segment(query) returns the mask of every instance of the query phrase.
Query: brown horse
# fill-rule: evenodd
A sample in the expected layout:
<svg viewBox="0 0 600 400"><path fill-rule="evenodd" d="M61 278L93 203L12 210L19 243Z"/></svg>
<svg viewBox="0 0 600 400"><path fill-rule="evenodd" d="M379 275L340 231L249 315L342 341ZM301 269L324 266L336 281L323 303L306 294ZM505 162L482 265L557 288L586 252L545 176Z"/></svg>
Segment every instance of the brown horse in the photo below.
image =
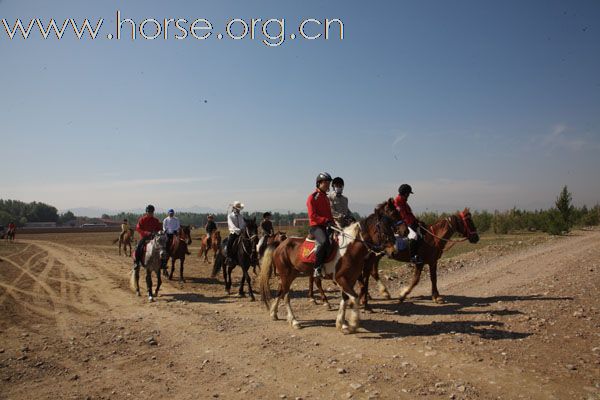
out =
<svg viewBox="0 0 600 400"><path fill-rule="evenodd" d="M184 264L186 255L190 255L191 254L188 249L188 247L192 242L190 230L190 226L181 226L179 230L177 235L174 235L173 239L169 253L169 257L171 258L171 271L168 277L171 281L174 273L175 263L176 260L180 260L180 276L179 281L183 283L185 280L183 276Z"/></svg>
<svg viewBox="0 0 600 400"><path fill-rule="evenodd" d="M424 236L422 244L419 249L419 254L425 263L420 265L415 266L414 276L411 284L403 289L400 294L399 302L403 301L418 283L425 264L429 264L430 277L432 286L432 300L437 303L443 303L443 298L439 294L437 286L437 264L443 253L448 242L456 242L450 238L456 233L460 234L471 243L476 243L480 240L470 212L466 207L462 212L458 212L450 217L439 220L430 227L421 226L421 230ZM362 276L359 282L361 287L360 294L361 303L368 309L368 288L369 276L378 276L378 265L381 257L369 257L365 264ZM395 253L392 258L397 261L410 262L409 249Z"/></svg>
<svg viewBox="0 0 600 400"><path fill-rule="evenodd" d="M222 239L221 236L220 231L217 230L213 232L212 237L210 237L207 235L202 238L200 250L198 254L199 257L204 257L204 263L210 263L208 258L208 254L209 250L213 249L213 261L218 253L220 248Z"/></svg>
<svg viewBox="0 0 600 400"><path fill-rule="evenodd" d="M6 236L6 241L9 242L14 242L15 240L15 229L11 229L7 231Z"/></svg>
<svg viewBox="0 0 600 400"><path fill-rule="evenodd" d="M125 252L125 256L131 257L132 245L132 244L134 237L134 230L130 228L129 230L122 234L118 238L113 241L113 244L116 244L118 241L119 247L119 255L121 255L121 246L123 249L124 254ZM129 248L129 254L127 254L127 248Z"/></svg>
<svg viewBox="0 0 600 400"><path fill-rule="evenodd" d="M315 278L311 275L309 279L308 299L313 303L316 304L313 288L315 282L319 291L322 304L331 310L331 306L322 287L322 283L320 278ZM378 206L375 211L385 214L395 222L397 222L400 217L394 204L394 200L391 198ZM373 269L374 273L371 274L377 282L380 292L388 299L391 297L387 289L383 283L379 278L378 269ZM402 236L406 236L407 229L405 224L396 225L396 233ZM374 257L374 253L369 253L367 258Z"/></svg>
<svg viewBox="0 0 600 400"><path fill-rule="evenodd" d="M334 260L324 265L325 274L336 282L342 290L342 297L338 314L336 318L336 328L351 333L355 332L359 325L358 302L358 295L354 290L354 286L363 269L364 258L371 252L378 254L383 253L392 254L395 248L395 240L393 228L394 220L377 210L363 221L352 224L343 230L343 236L349 241L339 246ZM287 310L287 320L293 328L299 328L300 324L296 319L291 308L289 295L291 284L297 276L313 275L314 265L310 263L305 263L299 260L299 254L304 238L288 238L277 247L273 246L268 247L261 262L261 268L259 283L262 299L268 309L273 320L278 320L277 312L280 301L284 299ZM278 272L279 282L279 292L275 301L271 303L271 295L269 281L274 269ZM350 307L350 314L348 323L346 323L345 315L346 307Z"/></svg>

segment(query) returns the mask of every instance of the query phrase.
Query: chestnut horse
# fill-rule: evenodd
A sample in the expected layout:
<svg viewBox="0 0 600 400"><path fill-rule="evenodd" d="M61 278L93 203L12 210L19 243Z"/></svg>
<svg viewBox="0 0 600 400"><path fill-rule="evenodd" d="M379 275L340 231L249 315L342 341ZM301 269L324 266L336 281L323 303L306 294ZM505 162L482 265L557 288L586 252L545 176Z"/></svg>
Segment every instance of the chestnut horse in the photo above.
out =
<svg viewBox="0 0 600 400"><path fill-rule="evenodd" d="M172 280L174 272L175 264L175 260L180 260L180 275L179 282L186 282L183 276L184 264L186 255L190 255L191 254L188 249L188 246L191 245L192 241L191 237L190 226L181 226L179 229L178 234L174 236L169 253L169 257L171 258L171 271L168 277L169 280Z"/></svg>
<svg viewBox="0 0 600 400"><path fill-rule="evenodd" d="M121 255L121 246L123 249L124 254L125 252L125 256L131 257L132 245L133 240L134 236L134 230L130 228L128 231L121 235L119 235L119 238L115 239L112 244L116 244L118 241L119 247L119 255ZM127 254L127 248L129 248L129 254Z"/></svg>
<svg viewBox="0 0 600 400"><path fill-rule="evenodd" d="M471 243L476 243L480 240L470 212L466 207L462 212L458 212L454 215L440 220L433 224L431 227L421 226L421 231L423 235L423 242L419 249L419 254L425 263L420 265L415 266L414 276L411 284L403 289L400 294L399 302L403 301L418 283L425 264L429 264L430 277L432 286L432 300L437 303L442 303L443 299L439 294L437 286L437 264L443 253L448 242L458 242L451 239L454 234L458 233ZM359 283L361 287L360 294L361 304L365 304L365 309L368 309L368 288L369 276L378 276L378 265L381 257L369 257L365 263L363 273ZM392 258L397 261L410 262L409 251L405 250L400 252L395 253Z"/></svg>
<svg viewBox="0 0 600 400"><path fill-rule="evenodd" d="M393 219L376 209L376 211L361 222L354 223L344 229L343 234L348 239L348 243L339 247L334 260L324 265L325 274L336 282L342 290L342 297L338 314L336 318L336 328L349 333L355 332L359 326L358 295L354 290L354 286L363 269L364 260L370 252L377 254L383 253L392 254L395 248L395 240L393 228L394 223ZM280 301L284 300L287 310L287 321L293 328L299 328L300 324L296 319L291 308L289 295L292 282L299 276L313 275L314 264L299 261L299 253L305 238L288 238L278 246L269 246L266 251L261 262L261 270L259 280L259 284L263 302L270 311L270 315L273 320L278 320L277 312ZM269 282L275 268L279 278L279 292L277 298L272 303ZM350 307L350 316L347 324L345 317L346 307Z"/></svg>
<svg viewBox="0 0 600 400"><path fill-rule="evenodd" d="M315 278L311 275L309 278L308 299L316 305L316 301L312 290L315 282L320 293L320 297L323 305L330 309L332 308L326 296L322 287L322 283L320 278ZM376 211L383 213L396 222L397 222L400 217L394 204L394 200L391 198L377 207ZM380 292L385 297L389 299L391 296L386 287L380 279L377 269L373 269L373 273L370 275L377 281ZM400 234L402 236L406 236L407 230L405 224L396 224L396 234ZM371 252L367 257L367 258L375 256Z"/></svg>
<svg viewBox="0 0 600 400"><path fill-rule="evenodd" d="M213 233L211 237L207 235L202 238L200 252L199 250L198 256L200 257L204 256L204 263L210 263L208 257L208 253L212 248L213 252L213 260L215 259L221 245L222 238L221 237L220 231L216 230Z"/></svg>

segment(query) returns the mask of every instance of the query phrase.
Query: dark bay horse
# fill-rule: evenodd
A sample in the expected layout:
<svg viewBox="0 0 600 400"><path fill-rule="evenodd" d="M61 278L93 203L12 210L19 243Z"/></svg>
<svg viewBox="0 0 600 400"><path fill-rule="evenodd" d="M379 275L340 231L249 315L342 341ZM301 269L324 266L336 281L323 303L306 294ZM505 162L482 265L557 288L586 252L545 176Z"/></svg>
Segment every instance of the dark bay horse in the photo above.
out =
<svg viewBox="0 0 600 400"><path fill-rule="evenodd" d="M419 282L422 271L425 263L429 265L430 276L432 287L432 300L437 303L442 303L443 299L439 294L437 286L437 264L443 253L447 243L451 241L451 237L456 233L460 234L471 243L476 243L480 240L470 212L466 207L462 212L458 212L450 217L439 220L430 227L425 226L421 226L421 231L423 235L423 243L419 249L419 253L424 262L421 266L416 266L411 284L401 290L399 301L402 302ZM359 282L361 286L360 295L362 304L368 309L368 288L369 276L378 275L378 265L381 257L369 257L365 264L362 276ZM410 262L409 251L406 250L396 253L391 257L395 260L403 262Z"/></svg>
<svg viewBox="0 0 600 400"><path fill-rule="evenodd" d="M9 242L14 242L15 240L15 229L11 229L7 231L6 236L6 241Z"/></svg>
<svg viewBox="0 0 600 400"><path fill-rule="evenodd" d="M191 254L188 249L188 247L192 242L190 230L190 226L181 226L179 229L178 234L173 237L173 241L169 252L171 260L171 271L168 277L172 281L175 267L175 261L180 259L180 275L179 282L185 282L183 275L184 268L184 264L186 256Z"/></svg>
<svg viewBox="0 0 600 400"><path fill-rule="evenodd" d="M167 259L167 237L165 233L161 231L153 236L147 244L145 250L142 265L146 270L146 281L148 293L148 297L150 301L154 301L154 297L158 297L158 292L162 282L160 271L162 263ZM130 279L130 285L139 297L140 296L139 279L139 272L140 266L133 268ZM152 271L157 275L157 285L153 296L152 289Z"/></svg>
<svg viewBox="0 0 600 400"><path fill-rule="evenodd" d="M371 252L392 254L395 248L395 240L393 228L394 222L391 218L377 210L363 221L352 224L344 229L344 235L349 239L346 245L339 247L335 259L324 266L325 273L333 279L342 290L342 297L338 314L336 318L336 328L351 333L355 332L359 324L358 301L358 295L354 290L354 286L362 271L365 258ZM291 308L289 295L292 282L299 276L313 275L314 264L300 261L299 253L305 238L290 238L289 238L276 247L272 246L268 247L261 262L261 270L259 280L259 284L263 302L270 311L270 315L273 320L278 320L277 312L280 301L284 300L287 310L287 321L293 328L299 328L300 324L296 319ZM271 302L271 294L269 281L274 269L277 271L279 280L279 292L275 301ZM345 316L347 306L350 308L350 316L347 324Z"/></svg>
<svg viewBox="0 0 600 400"><path fill-rule="evenodd" d="M112 244L116 244L118 241L119 247L119 255L121 255L121 248L123 248L123 252L125 253L125 256L131 257L132 245L132 244L134 237L134 231L131 227L128 231L121 235L119 235L119 238L115 239ZM129 254L127 254L127 248L129 248Z"/></svg>
<svg viewBox="0 0 600 400"><path fill-rule="evenodd" d="M257 253L258 233L258 228L256 223L256 219L245 219L246 227L241 232L237 240L233 243L227 243L227 246L234 246L231 250L232 258L223 257L226 265L222 266L226 290L229 295L232 284L231 274L234 268L238 265L243 269L243 275L240 285L239 294L240 297L245 297L244 289L244 285L247 281L249 294L252 301L256 301L253 293L249 271L250 266L255 263L258 257Z"/></svg>
<svg viewBox="0 0 600 400"><path fill-rule="evenodd" d="M221 231L215 230L210 238L207 235L202 238L200 250L198 254L199 257L204 257L204 262L209 263L208 257L208 253L212 248L213 252L213 261L215 260L219 251L221 244L222 240L220 232Z"/></svg>

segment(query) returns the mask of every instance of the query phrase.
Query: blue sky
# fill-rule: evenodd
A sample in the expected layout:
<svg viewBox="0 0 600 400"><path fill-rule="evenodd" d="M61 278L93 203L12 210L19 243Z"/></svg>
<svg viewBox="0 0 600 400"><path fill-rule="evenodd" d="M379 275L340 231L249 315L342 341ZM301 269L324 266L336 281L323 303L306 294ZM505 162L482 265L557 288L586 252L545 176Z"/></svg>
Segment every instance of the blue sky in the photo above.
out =
<svg viewBox="0 0 600 400"><path fill-rule="evenodd" d="M577 204L600 202L600 24L600 4L596 1L389 1L367 2L331 1L63 1L59 2L0 0L0 16L12 25L15 19L105 19L100 39L77 40L70 31L61 39L42 39L35 30L29 39L10 39L0 24L1 150L3 167L0 171L0 197L44 201L61 208L92 207L111 209L142 209L149 201L161 208L203 206L223 211L234 199L243 201L249 210L302 210L317 173L323 170L344 177L351 207L366 213L377 203L395 194L400 183L411 183L415 193L410 201L416 209L452 210L466 206L489 209L550 207L563 185L568 185ZM285 18L287 38L304 18L338 18L344 22L344 40L287 40L279 47L267 47L257 39L160 40L107 40L106 34L114 31L116 11L133 20L173 18L208 18L220 34L230 18Z"/></svg>

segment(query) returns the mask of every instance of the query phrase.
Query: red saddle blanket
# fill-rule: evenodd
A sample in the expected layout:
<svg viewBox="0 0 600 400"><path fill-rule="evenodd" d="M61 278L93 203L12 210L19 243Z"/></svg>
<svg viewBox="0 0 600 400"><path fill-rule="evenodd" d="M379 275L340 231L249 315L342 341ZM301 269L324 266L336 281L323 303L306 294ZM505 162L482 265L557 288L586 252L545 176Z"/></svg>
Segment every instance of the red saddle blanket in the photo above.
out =
<svg viewBox="0 0 600 400"><path fill-rule="evenodd" d="M298 255L300 262L307 263L316 264L316 253L314 250L316 243L314 240L305 239L300 248ZM332 262L337 253L339 247L337 241L333 241L331 248L325 262L326 263Z"/></svg>

